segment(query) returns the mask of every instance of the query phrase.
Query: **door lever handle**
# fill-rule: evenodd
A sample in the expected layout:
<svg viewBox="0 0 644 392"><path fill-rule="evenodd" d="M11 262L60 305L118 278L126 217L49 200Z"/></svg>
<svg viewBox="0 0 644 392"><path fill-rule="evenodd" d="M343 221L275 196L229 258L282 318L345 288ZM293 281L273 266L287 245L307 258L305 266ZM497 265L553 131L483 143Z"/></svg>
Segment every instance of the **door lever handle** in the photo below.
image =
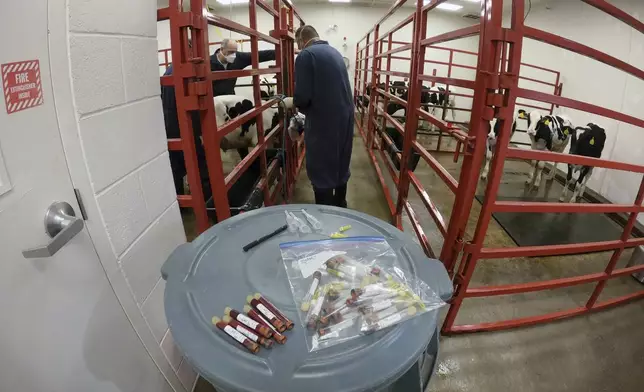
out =
<svg viewBox="0 0 644 392"><path fill-rule="evenodd" d="M84 224L83 219L76 217L73 208L69 203L63 202L54 202L47 210L45 216L45 229L51 240L46 245L29 249L23 250L22 253L25 258L38 258L49 257L53 255L75 236L82 231Z"/></svg>

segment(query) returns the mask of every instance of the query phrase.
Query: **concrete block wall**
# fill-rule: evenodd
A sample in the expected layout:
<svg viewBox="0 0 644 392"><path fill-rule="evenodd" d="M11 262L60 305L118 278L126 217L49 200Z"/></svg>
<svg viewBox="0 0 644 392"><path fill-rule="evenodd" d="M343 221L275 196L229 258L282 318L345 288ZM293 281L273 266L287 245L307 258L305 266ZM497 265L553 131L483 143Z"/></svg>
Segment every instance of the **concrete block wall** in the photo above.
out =
<svg viewBox="0 0 644 392"><path fill-rule="evenodd" d="M175 345L166 322L163 301L165 283L160 277L160 266L175 248L186 241L172 178L166 144L158 78L156 12L156 0L112 0L68 0L68 37L71 86L79 138L83 153L84 164L91 191L82 195L89 208L88 226L109 279L128 317L151 356L174 390L178 392L192 391L197 375Z"/></svg>

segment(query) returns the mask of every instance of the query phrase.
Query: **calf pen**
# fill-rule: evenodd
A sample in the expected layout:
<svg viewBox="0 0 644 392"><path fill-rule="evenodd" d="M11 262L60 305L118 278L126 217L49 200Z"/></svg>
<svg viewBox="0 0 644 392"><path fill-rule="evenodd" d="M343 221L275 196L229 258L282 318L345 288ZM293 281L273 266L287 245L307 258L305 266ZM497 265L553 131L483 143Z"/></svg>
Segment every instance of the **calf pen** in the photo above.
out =
<svg viewBox="0 0 644 392"><path fill-rule="evenodd" d="M510 5L510 27L503 27L503 0L490 0L482 2L480 23L453 31L427 37L428 13L446 0L417 2L414 12L384 34L379 30L395 12L402 12L405 1L397 1L357 44L355 74L356 122L380 181L394 224L402 230L404 212L427 256L438 256L453 277L455 292L442 328L444 334L498 330L547 322L604 309L644 297L644 289L603 300L599 298L609 280L644 270L644 265L617 268L617 264L626 249L644 245L644 238L631 238L638 214L644 211L644 178L640 178L640 186L633 204L552 203L539 201L505 201L498 198L506 160L537 160L589 166L643 174L644 166L602 159L533 150L510 146L513 113L521 106L552 112L556 106L582 111L643 128L644 120L582 101L563 97L559 74L555 73L555 81L548 82L525 76L524 69L539 67L521 63L523 40L532 39L593 59L644 81L644 71L595 49L525 24L525 0L506 0ZM584 214L627 214L619 238L613 240L536 246L498 247L485 245L493 213L501 212L527 213L569 213L572 217ZM523 282L469 287L478 265L492 259L502 259L509 263L515 258L559 256L602 251L611 253L600 272ZM595 284L582 306L522 317L458 325L454 323L465 299L510 295L534 293L585 284ZM478 37L478 56L473 79L453 77L455 51L450 52L447 76L425 73L425 63L437 64L426 59L427 49L469 37ZM449 94L472 98L471 109L459 107L463 111L471 110L470 119L461 127L446 120L445 115L437 117L421 109L422 81L444 84ZM452 212L447 220L438 207L433 191L428 192L410 166L413 154L420 155L434 174L455 196L448 207ZM440 143L431 152L417 139L420 118L438 129L438 138L448 137L455 141L454 162L461 158L462 162L456 174L452 174L439 153ZM440 253L436 254L409 199L409 185L414 187L442 240ZM485 152L489 123L494 118L501 124L488 182L479 188L478 182ZM616 7L603 0L580 0L633 28L635 34L644 32L644 24ZM404 139L398 155L399 171L393 167L384 153L394 142L380 128L379 115ZM409 78L408 101L403 100L378 86L383 81L387 87L391 77ZM381 98L385 109L390 100L407 108L403 125L377 105ZM390 67L393 54L410 51L408 72L392 71ZM394 40L393 34L409 24L413 25L411 42ZM551 92L524 87L526 81L545 85ZM477 188L485 190L479 207L474 204ZM376 149L390 174L390 180L383 175ZM506 267L506 274L511 275L511 268Z"/></svg>
<svg viewBox="0 0 644 392"><path fill-rule="evenodd" d="M305 152L303 144L294 142L283 132L286 118L271 130L264 130L261 115L264 110L279 103L277 96L262 102L260 90L260 75L276 74L277 95L292 96L294 87L293 71L295 51L294 44L294 31L296 17L300 25L305 24L294 7L288 0L273 0L272 5L263 0L249 0L249 27L208 11L205 0L191 0L184 6L184 0L169 0L169 7L157 9L157 21L169 20L171 47L163 51L160 66L167 67L170 62L173 66L172 76L161 76L161 86L174 86L181 139L168 139L168 150L183 152L190 194L177 196L180 207L194 209L197 233L201 233L211 226L208 211L214 211L217 222L230 217L231 213L242 212L246 206L230 206L229 194L238 188L251 189L247 202L269 205L288 200L291 196L297 175L302 165ZM210 46L217 43L208 43L208 25L216 26L229 31L248 36L252 61L251 69L222 71L210 71ZM224 124L217 124L214 108L212 81L239 77L252 76L254 109ZM257 117L258 143L228 175L224 174L220 145L222 139L244 123ZM191 112L198 112L201 124L203 142L212 192L212 200L205 200L200 177L191 116ZM275 45L276 65L268 68L259 68L259 40ZM274 22L273 29L267 34L257 31L257 11L258 7L272 16ZM267 151L270 140L282 139L282 164L278 158L267 163ZM239 183L241 177L251 169L255 170L259 165L259 175L257 181Z"/></svg>

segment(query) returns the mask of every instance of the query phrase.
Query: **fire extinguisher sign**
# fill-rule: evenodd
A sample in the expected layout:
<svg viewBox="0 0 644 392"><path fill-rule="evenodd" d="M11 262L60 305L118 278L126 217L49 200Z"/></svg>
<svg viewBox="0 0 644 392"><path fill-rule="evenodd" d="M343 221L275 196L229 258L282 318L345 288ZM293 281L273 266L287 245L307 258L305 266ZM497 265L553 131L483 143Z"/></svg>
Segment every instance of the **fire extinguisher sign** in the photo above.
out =
<svg viewBox="0 0 644 392"><path fill-rule="evenodd" d="M5 104L7 113L10 114L37 106L41 105L43 100L40 73L39 60L31 60L18 62L2 64L0 68L2 76Z"/></svg>

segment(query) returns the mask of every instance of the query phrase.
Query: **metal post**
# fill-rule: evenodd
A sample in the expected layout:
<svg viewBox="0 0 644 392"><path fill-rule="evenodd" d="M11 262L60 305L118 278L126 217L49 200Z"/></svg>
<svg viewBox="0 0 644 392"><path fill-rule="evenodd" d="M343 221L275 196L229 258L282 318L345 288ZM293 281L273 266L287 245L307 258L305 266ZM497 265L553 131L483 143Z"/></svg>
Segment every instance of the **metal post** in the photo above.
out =
<svg viewBox="0 0 644 392"><path fill-rule="evenodd" d="M170 31L172 58L175 65L172 75L175 92L178 120L181 138L181 142L189 185L191 192L191 205L194 210L198 233L204 232L210 225L207 214L197 157L195 139L193 128L192 119L188 110L186 84L186 80L194 80L196 74L194 68L189 66L190 62L188 51L186 28L180 25L180 9L178 0L170 0L169 6L170 12Z"/></svg>
<svg viewBox="0 0 644 392"><path fill-rule="evenodd" d="M405 130L401 160L400 165L400 174L398 188L398 196L394 218L395 225L402 230L402 212L407 200L410 182L409 169L408 165L413 149L412 145L416 140L416 136L418 124L418 118L417 111L420 105L420 94L422 87L422 82L418 77L420 69L420 63L424 63L424 57L425 49L421 46L420 41L426 37L427 23L427 11L422 11L423 2L417 2L415 14L413 20L413 32L411 52L409 85L407 106L405 124Z"/></svg>
<svg viewBox="0 0 644 392"><path fill-rule="evenodd" d="M440 259L445 265L448 271L452 277L455 263L464 241L465 228L474 199L482 160L485 152L485 140L489 123L484 117L493 118L493 109L486 106L488 74L497 73L500 55L495 59L496 46L491 36L501 28L502 10L502 0L492 0L481 5L482 12L479 47L479 53L472 109L469 127L469 135L472 141L469 145L464 146L465 152L458 182L459 186L456 194Z"/></svg>
<svg viewBox="0 0 644 392"><path fill-rule="evenodd" d="M473 240L470 245L466 247L466 258L460 269L464 274L457 287L442 329L446 334L450 332L476 266L483 243L492 215L493 208L503 174L503 167L508 148L511 135L512 118L517 95L519 70L521 61L524 6L523 0L513 0L511 30L518 33L510 44L510 52L506 71L506 63L501 61L501 74L499 80L503 79L505 91L502 96L502 105L496 114L497 120L501 122L501 129L491 167L491 173L486 190L486 197L482 207ZM491 64L494 75L498 73L498 64L507 43L501 41L503 0L492 0L491 15L483 17L484 29L481 30L481 39L484 47L481 56L487 55L482 66ZM479 71L477 78L478 87L475 91L475 101L478 95L485 95L484 100L479 102L481 107L477 109L489 112L492 108L487 105L488 94L501 94L494 91L501 88L493 84L493 79L488 78L489 74L485 74ZM475 170L469 173L469 181L477 182L481 163L481 159L477 159L472 166ZM480 150L485 144L485 136L482 131L476 141L476 145ZM479 130L483 130L482 124L484 117L473 116L472 122L479 121ZM467 196L473 199L475 191L475 186ZM489 56L493 49L493 56ZM492 93L487 92L492 89Z"/></svg>

